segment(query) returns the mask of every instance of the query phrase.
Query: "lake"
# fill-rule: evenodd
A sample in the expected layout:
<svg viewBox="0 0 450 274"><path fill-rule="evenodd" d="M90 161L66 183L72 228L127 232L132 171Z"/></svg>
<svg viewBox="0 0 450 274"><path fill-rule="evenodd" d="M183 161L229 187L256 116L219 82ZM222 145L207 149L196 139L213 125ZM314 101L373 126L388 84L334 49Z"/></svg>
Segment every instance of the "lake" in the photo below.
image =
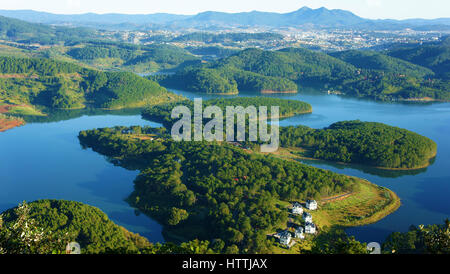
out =
<svg viewBox="0 0 450 274"><path fill-rule="evenodd" d="M38 199L61 199L78 201L98 207L106 213L116 223L144 236L155 242L164 240L158 223L128 205L124 200L132 191L134 179L139 171L127 170L109 163L103 156L88 149L83 151L76 136L80 130L121 125L141 125L160 126L159 124L142 120L138 110L116 112L96 111L61 112L53 121L38 118L24 126L0 133L0 211L13 207L23 200L30 201ZM305 161L307 164L345 174L360 177L395 191L403 201L399 210L375 224L347 229L348 233L365 242L383 242L387 235L394 231L407 231L411 224L423 224L442 223L450 214L450 113L450 103L421 104L405 103L387 103L343 97L305 90L298 94L268 95L264 96L306 101L313 106L313 113L290 118L280 121L281 126L301 124L316 128L323 128L337 121L348 120L376 121L408 129L433 139L438 145L438 154L434 163L426 169L414 171L384 171L356 165L341 165L318 161ZM201 97L205 99L220 97L216 95L201 95L189 92L172 90L189 98ZM253 94L244 92L238 96L256 96Z"/></svg>

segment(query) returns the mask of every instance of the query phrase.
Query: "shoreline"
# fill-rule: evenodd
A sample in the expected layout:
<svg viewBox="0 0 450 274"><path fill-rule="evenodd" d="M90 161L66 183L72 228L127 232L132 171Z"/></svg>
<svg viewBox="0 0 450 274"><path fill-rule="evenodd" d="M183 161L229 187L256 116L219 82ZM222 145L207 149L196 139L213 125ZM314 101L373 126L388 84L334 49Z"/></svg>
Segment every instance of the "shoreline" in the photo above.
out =
<svg viewBox="0 0 450 274"><path fill-rule="evenodd" d="M265 90L261 90L260 93L263 94L295 94L299 92L296 90L285 91L281 91Z"/></svg>
<svg viewBox="0 0 450 274"><path fill-rule="evenodd" d="M374 166L365 164L357 163L346 163L337 161L333 161L324 159L309 157L297 155L296 154L286 155L288 157L299 159L315 161L321 161L338 164L347 166L356 165L380 170L401 171L411 171L423 169L428 167L433 163L430 163L432 159L434 159L437 155L437 151L434 155L427 159L428 163L417 167L409 168L396 168L386 167ZM281 149L284 149L290 152L292 152L292 147L287 148L281 147Z"/></svg>
<svg viewBox="0 0 450 274"><path fill-rule="evenodd" d="M0 132L4 132L13 128L25 125L25 122L19 119L3 118L0 117Z"/></svg>

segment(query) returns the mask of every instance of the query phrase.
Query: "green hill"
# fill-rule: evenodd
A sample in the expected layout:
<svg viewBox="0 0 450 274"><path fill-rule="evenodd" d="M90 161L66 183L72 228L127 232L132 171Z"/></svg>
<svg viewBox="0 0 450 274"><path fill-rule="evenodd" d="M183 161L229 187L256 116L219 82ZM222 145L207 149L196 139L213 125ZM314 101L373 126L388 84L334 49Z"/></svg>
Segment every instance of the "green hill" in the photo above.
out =
<svg viewBox="0 0 450 274"><path fill-rule="evenodd" d="M3 233L0 233L0 249L5 248L7 253L15 253L14 250L29 253L41 253L63 252L66 244L70 241L75 241L79 243L81 248L81 252L85 254L112 253L136 253L141 249L151 246L147 239L128 231L124 228L115 224L109 219L107 215L97 208L77 202L58 200L39 200L6 211L1 214L2 224L0 221L0 226ZM13 236L21 230L25 231L26 236L33 240L28 246L25 237L22 237L23 243ZM25 226L26 223L29 227Z"/></svg>
<svg viewBox="0 0 450 274"><path fill-rule="evenodd" d="M305 126L289 127L284 127L280 128L280 142L283 147L301 147L308 151L303 155L315 158L347 163L364 164L376 167L399 169L409 169L422 168L429 165L431 159L436 155L437 149L437 144L428 138L407 130L396 127L389 126L381 123L354 121L346 121L335 123L324 129L313 129Z"/></svg>
<svg viewBox="0 0 450 274"><path fill-rule="evenodd" d="M116 69L131 71L139 73L147 73L162 70L173 69L198 60L198 58L194 56L188 51L178 47L169 45L152 45L144 46L121 43L91 42L89 43L84 43L71 46L66 53L60 54L63 56L67 55L76 60L94 67L107 70Z"/></svg>
<svg viewBox="0 0 450 274"><path fill-rule="evenodd" d="M376 70L388 73L404 74L416 77L422 77L429 76L434 74L431 70L400 59L383 54L378 52L372 51L362 51L351 50L347 51L332 53L331 55L337 58L353 65L358 68L370 70Z"/></svg>
<svg viewBox="0 0 450 274"><path fill-rule="evenodd" d="M389 50L387 53L388 55L408 61L412 63L420 65L429 68L435 72L439 76L446 79L450 79L450 37L447 38L438 43L431 43L414 46L400 48Z"/></svg>
<svg viewBox="0 0 450 274"><path fill-rule="evenodd" d="M0 16L0 38L5 40L28 43L55 44L58 42L77 41L85 40L96 37L96 33L94 30L83 28L74 28L55 26L57 27L42 24L30 23L21 20Z"/></svg>
<svg viewBox="0 0 450 274"><path fill-rule="evenodd" d="M71 63L61 62L48 59L0 57L0 103L14 106L23 105L61 109L68 109L83 108L88 105L99 108L116 109L130 107L138 107L178 100L179 96L170 93L156 83L128 72L103 72L84 68Z"/></svg>
<svg viewBox="0 0 450 274"><path fill-rule="evenodd" d="M302 79L306 79L319 81L325 79L332 81L341 77L349 75L355 72L356 68L326 54L302 49L287 49L274 52L255 49L247 49L229 57L204 65L199 65L187 68L171 76L168 76L163 79L159 79L163 85L178 87L200 92L215 93L236 93L240 91L273 92L297 92L298 88L296 82Z"/></svg>
<svg viewBox="0 0 450 274"><path fill-rule="evenodd" d="M237 93L241 91L270 92L296 92L299 86L311 86L336 93L358 97L363 97L381 100L418 100L424 98L443 101L450 100L449 82L435 77L433 71L400 59L374 52L351 51L329 54L298 48L287 48L277 51L265 51L258 49L248 49L233 55L210 63L188 67L173 75L150 78L158 81L165 86L207 93Z"/></svg>

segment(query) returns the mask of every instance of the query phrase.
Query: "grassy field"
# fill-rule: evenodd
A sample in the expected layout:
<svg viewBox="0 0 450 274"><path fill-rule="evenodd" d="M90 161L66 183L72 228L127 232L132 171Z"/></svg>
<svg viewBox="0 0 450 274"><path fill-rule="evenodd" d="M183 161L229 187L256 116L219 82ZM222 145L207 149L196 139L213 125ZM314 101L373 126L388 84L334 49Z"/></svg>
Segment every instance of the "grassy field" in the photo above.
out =
<svg viewBox="0 0 450 274"><path fill-rule="evenodd" d="M398 209L401 203L399 197L393 192L385 188L377 186L363 179L358 179L358 189L354 192L343 197L334 200L320 201L318 210L312 211L305 210L311 213L314 223L317 225L319 233L327 232L335 228L342 228L354 226L360 226L376 222ZM307 235L305 240L294 239L297 243L290 249L280 246L277 242L273 246L272 251L277 254L298 254L305 250L310 250L312 241L315 236L311 235ZM282 210L289 210L290 203L285 201L277 201L277 206Z"/></svg>
<svg viewBox="0 0 450 274"><path fill-rule="evenodd" d="M341 228L366 225L377 222L398 209L401 204L400 198L393 192L386 188L375 185L366 180L359 178L353 177L356 181L356 187L352 193L343 193L334 197L325 198L318 202L319 206L318 210L310 211L314 223L317 225L319 233L329 231L335 228ZM297 243L290 249L281 246L277 243L274 244L272 251L277 254L299 254L303 250L310 250L312 239L316 236L308 235L305 240L295 239ZM308 152L300 148L280 148L277 152L271 153L274 157L281 158L288 160L294 160L303 154ZM281 210L289 210L291 203L286 201L277 201L276 206ZM279 226L278 230L283 229L287 229Z"/></svg>

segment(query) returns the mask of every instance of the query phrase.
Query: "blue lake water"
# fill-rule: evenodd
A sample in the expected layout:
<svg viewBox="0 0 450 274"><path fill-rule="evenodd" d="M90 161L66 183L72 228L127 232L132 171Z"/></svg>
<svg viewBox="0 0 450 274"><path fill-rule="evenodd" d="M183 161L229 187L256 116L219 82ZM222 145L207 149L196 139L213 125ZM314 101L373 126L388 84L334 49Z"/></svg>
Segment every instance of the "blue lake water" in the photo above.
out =
<svg viewBox="0 0 450 274"><path fill-rule="evenodd" d="M38 199L61 199L78 201L98 207L106 213L114 222L146 237L153 242L164 241L159 224L128 205L124 200L132 191L134 179L139 172L112 165L103 156L88 149L83 151L76 136L80 130L121 125L140 125L161 126L155 123L142 120L137 111L128 113L105 112L101 114L83 113L54 122L31 122L24 126L0 133L0 211L13 207L23 200L30 201ZM376 121L408 129L433 139L438 145L438 155L433 165L425 169L412 172L397 172L376 170L361 166L345 166L315 161L307 163L314 166L367 179L376 184L387 187L396 192L402 200L402 205L399 210L374 224L362 227L351 228L346 231L360 240L366 242L377 241L382 242L391 231L407 231L411 224L423 224L440 223L450 215L450 103L420 104L384 103L342 97L314 92L302 92L298 94L274 95L267 96L306 101L313 106L313 113L282 120L280 126L301 124L316 128L321 128L338 121L359 119L365 121ZM182 91L174 91L189 98L200 97L198 94ZM203 95L204 99L219 97L214 95ZM238 96L254 96L249 93L243 93Z"/></svg>

